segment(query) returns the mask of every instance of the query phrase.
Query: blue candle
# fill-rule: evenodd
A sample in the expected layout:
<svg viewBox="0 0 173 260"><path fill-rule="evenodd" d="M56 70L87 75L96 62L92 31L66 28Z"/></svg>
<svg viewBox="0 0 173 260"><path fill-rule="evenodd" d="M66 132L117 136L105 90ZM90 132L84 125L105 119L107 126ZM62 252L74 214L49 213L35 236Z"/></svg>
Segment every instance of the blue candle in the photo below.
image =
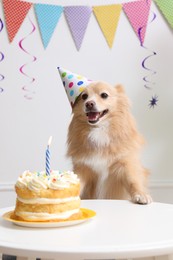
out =
<svg viewBox="0 0 173 260"><path fill-rule="evenodd" d="M50 175L50 148L49 150L50 146L50 145L52 141L52 136L49 137L47 148L46 151L46 175Z"/></svg>

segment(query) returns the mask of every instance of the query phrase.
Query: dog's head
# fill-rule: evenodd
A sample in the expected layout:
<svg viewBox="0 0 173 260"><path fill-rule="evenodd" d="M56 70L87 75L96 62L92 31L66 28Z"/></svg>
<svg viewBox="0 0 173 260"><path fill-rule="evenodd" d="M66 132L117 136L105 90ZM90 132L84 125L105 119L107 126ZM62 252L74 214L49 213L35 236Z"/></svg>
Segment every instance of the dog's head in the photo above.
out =
<svg viewBox="0 0 173 260"><path fill-rule="evenodd" d="M100 123L107 118L111 118L111 116L115 114L115 112L117 109L117 105L123 94L124 98L123 97L125 106L126 105L128 104L128 100L127 100L122 86L118 86L114 87L104 82L93 82L87 87L85 89L78 98L74 106L73 111L74 115L78 117L80 116L80 120L87 122L91 125L96 125Z"/></svg>

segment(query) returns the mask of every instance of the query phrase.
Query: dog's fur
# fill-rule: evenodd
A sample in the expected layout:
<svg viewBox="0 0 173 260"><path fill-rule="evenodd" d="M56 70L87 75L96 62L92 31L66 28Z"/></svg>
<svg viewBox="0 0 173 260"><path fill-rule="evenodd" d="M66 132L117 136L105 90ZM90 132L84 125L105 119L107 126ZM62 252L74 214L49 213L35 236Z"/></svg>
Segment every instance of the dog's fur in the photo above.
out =
<svg viewBox="0 0 173 260"><path fill-rule="evenodd" d="M129 101L121 85L113 87L104 82L94 82L87 87L77 99L73 108L73 115L72 120L69 126L68 135L68 149L67 154L72 160L74 173L78 174L81 181L81 195L82 199L131 199L134 203L147 204L153 201L147 191L147 183L148 171L142 167L139 158L139 153L140 149L143 144L143 139L137 130L135 121L130 112L130 108Z"/></svg>

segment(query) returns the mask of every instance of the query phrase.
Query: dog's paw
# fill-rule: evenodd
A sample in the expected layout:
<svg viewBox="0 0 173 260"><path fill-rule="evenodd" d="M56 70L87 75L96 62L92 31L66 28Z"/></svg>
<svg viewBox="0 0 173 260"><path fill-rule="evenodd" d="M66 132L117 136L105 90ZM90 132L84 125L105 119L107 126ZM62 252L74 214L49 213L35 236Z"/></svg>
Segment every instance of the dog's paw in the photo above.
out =
<svg viewBox="0 0 173 260"><path fill-rule="evenodd" d="M148 204L152 202L152 198L149 194L141 193L136 193L132 196L132 200L134 203L141 204Z"/></svg>

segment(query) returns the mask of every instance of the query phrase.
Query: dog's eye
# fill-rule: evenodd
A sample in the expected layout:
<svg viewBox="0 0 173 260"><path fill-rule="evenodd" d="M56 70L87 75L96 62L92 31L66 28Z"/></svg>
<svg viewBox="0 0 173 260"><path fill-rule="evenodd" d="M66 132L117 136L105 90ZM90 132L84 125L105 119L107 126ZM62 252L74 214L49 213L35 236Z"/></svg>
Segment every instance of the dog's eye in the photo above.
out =
<svg viewBox="0 0 173 260"><path fill-rule="evenodd" d="M84 93L83 95L82 93L82 99L85 100L88 98L88 94Z"/></svg>
<svg viewBox="0 0 173 260"><path fill-rule="evenodd" d="M102 94L101 92L101 96L104 100L105 99L108 97L108 94L103 92Z"/></svg>

